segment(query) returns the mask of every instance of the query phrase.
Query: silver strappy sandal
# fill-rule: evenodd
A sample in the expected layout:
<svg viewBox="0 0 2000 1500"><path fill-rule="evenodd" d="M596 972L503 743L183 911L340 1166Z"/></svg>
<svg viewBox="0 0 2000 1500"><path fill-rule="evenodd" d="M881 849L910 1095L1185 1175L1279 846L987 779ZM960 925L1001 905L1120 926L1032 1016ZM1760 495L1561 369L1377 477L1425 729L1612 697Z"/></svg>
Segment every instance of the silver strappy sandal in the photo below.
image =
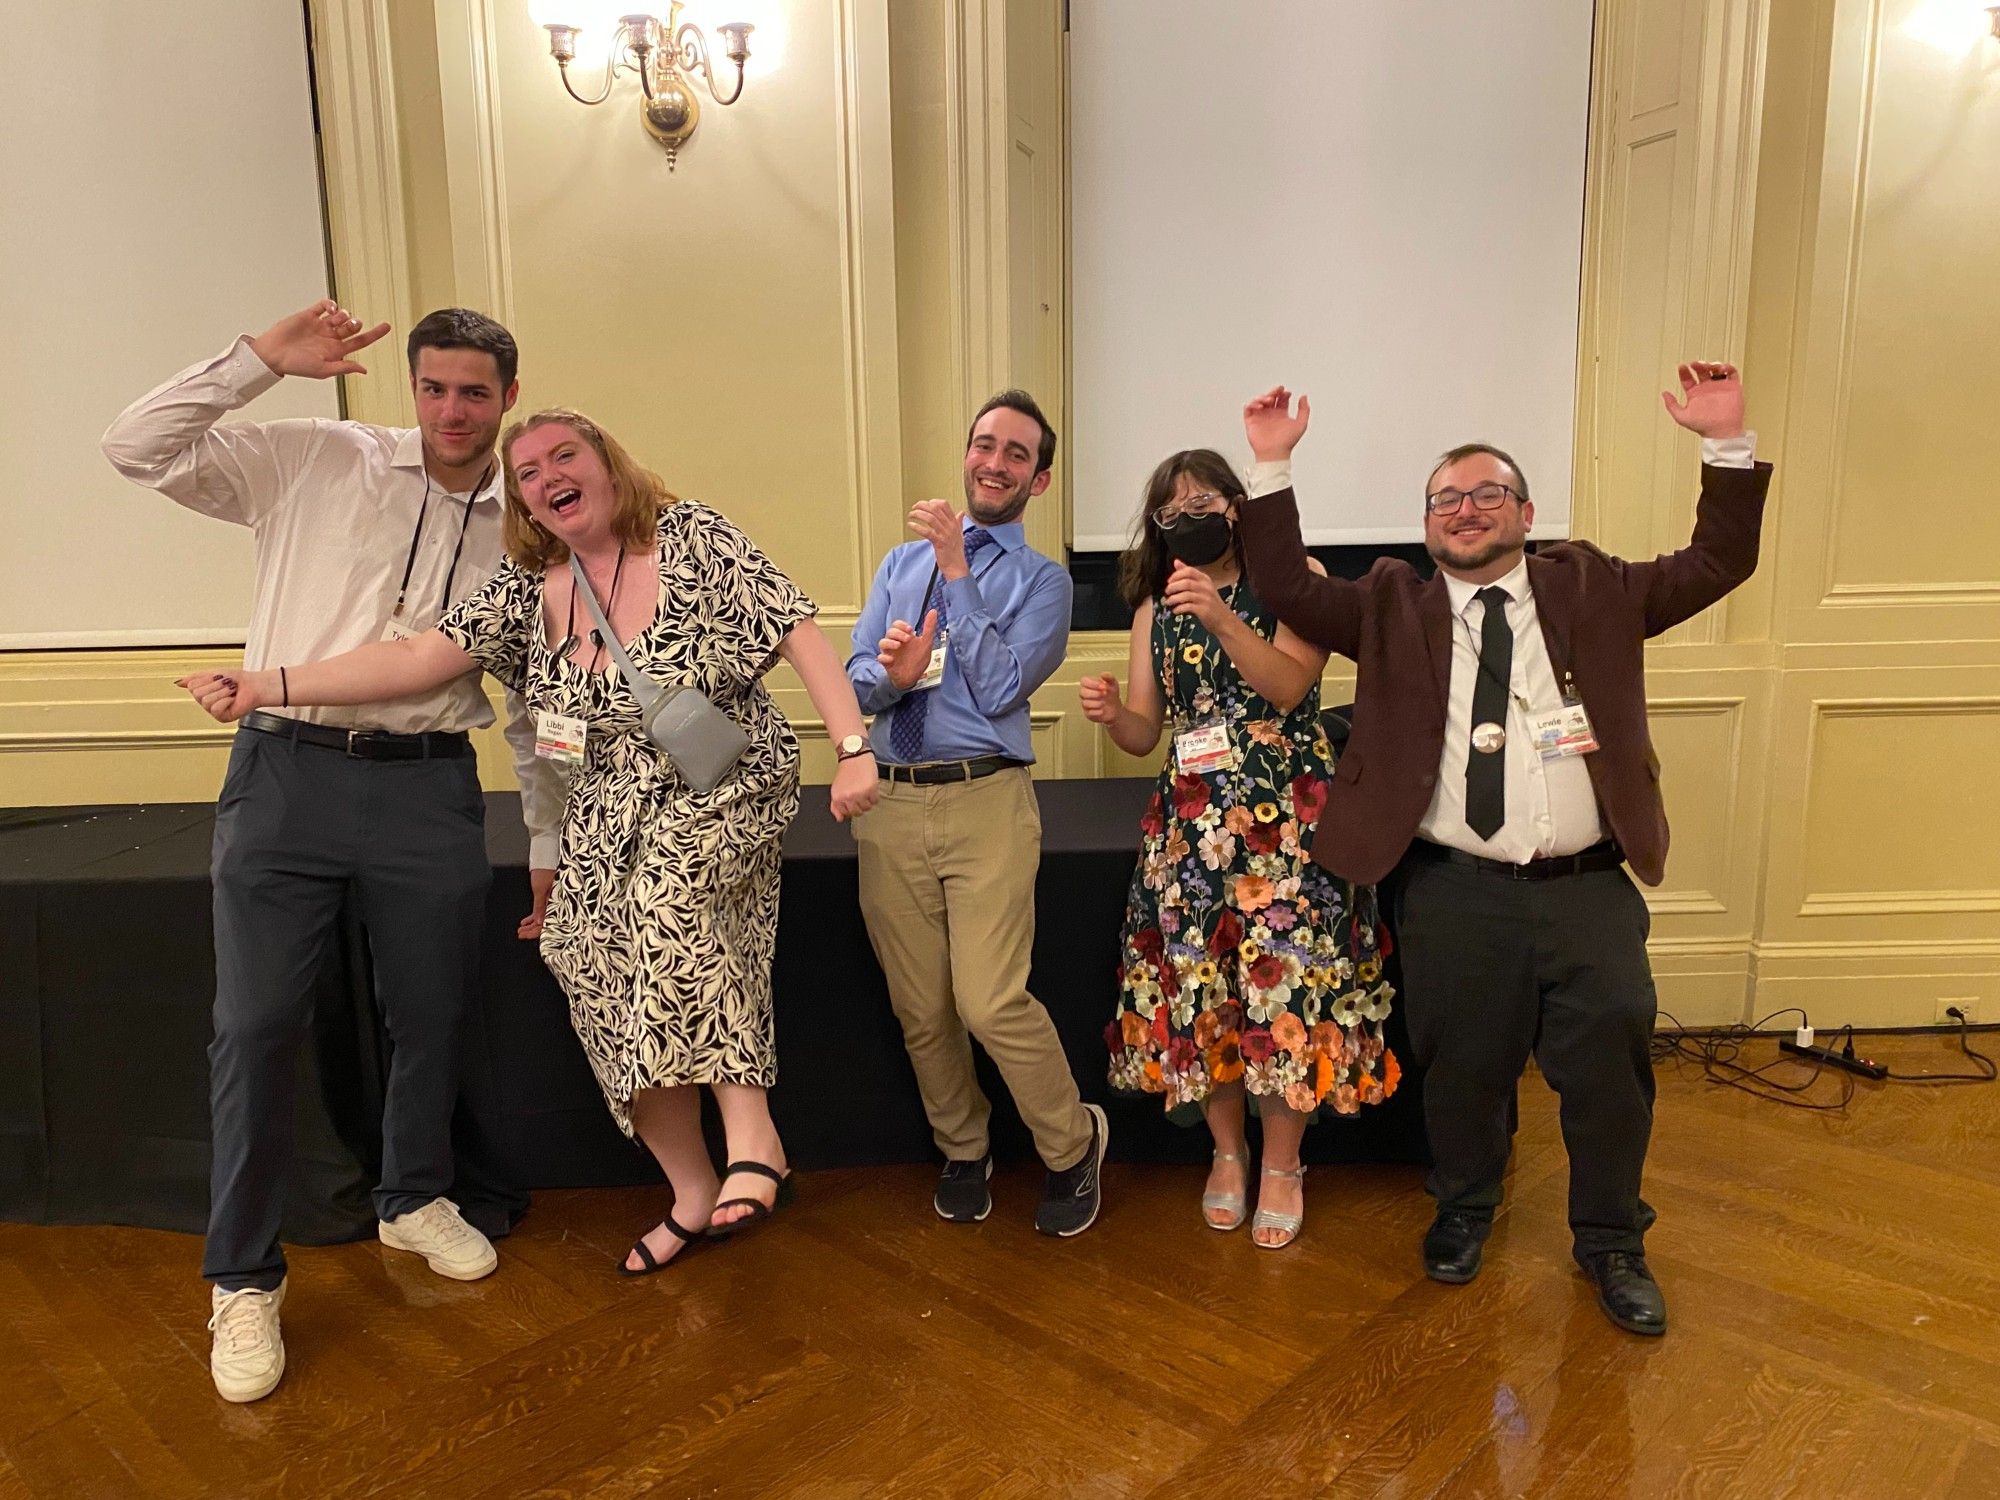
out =
<svg viewBox="0 0 2000 1500"><path fill-rule="evenodd" d="M1232 1231L1242 1226L1245 1220L1247 1205L1247 1193L1239 1191L1235 1193L1204 1192L1201 1199L1204 1223L1218 1231ZM1241 1163L1243 1157L1234 1153L1214 1152L1213 1160ZM1207 1217L1211 1210L1230 1215L1225 1223Z"/></svg>
<svg viewBox="0 0 2000 1500"><path fill-rule="evenodd" d="M1303 1214L1285 1214L1262 1208L1260 1195L1260 1204L1251 1220L1253 1239L1258 1248L1273 1250L1284 1248L1296 1239L1303 1222ZM1294 1171L1265 1167L1260 1170L1264 1176L1297 1181L1302 1181L1307 1169L1303 1164ZM1255 1239L1256 1231L1267 1229L1280 1230L1285 1238L1271 1242Z"/></svg>

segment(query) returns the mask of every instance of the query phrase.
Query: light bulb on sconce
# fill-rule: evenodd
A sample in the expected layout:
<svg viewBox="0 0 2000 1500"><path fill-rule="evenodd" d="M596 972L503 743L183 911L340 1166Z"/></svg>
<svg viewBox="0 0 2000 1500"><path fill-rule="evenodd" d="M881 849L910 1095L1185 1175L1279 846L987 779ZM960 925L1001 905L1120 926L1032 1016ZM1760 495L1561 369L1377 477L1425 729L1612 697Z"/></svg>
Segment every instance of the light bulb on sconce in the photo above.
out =
<svg viewBox="0 0 2000 1500"><path fill-rule="evenodd" d="M608 101L620 71L634 72L640 83L640 120L648 135L666 151L670 171L676 166L679 153L700 125L700 107L692 81L698 74L715 104L727 107L742 97L753 23L738 21L718 24L726 61L735 67L734 87L725 94L717 85L708 40L699 26L681 21L682 0L672 0L665 18L642 12L615 13L605 0L533 0L530 16L548 32L550 53L565 89L580 104L594 106ZM593 98L577 91L570 72L584 47L608 36L602 87ZM590 56L583 66L595 66L597 60Z"/></svg>
<svg viewBox="0 0 2000 1500"><path fill-rule="evenodd" d="M2000 4L1987 7L1990 35L1997 40L2000 40Z"/></svg>

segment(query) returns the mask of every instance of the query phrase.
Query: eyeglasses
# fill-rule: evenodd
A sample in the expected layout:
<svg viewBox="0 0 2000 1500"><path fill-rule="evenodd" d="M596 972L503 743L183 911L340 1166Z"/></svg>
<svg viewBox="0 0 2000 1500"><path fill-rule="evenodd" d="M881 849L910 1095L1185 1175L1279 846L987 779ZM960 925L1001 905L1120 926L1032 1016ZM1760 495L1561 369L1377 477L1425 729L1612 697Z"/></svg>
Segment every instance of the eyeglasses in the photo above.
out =
<svg viewBox="0 0 2000 1500"><path fill-rule="evenodd" d="M1230 499L1218 492L1204 492L1188 496L1181 500L1168 502L1153 512L1150 518L1155 525L1164 530L1170 530L1181 520L1188 517L1214 514L1225 509Z"/></svg>
<svg viewBox="0 0 2000 1500"><path fill-rule="evenodd" d="M1494 482L1478 485L1468 492L1447 488L1426 496L1426 510L1429 515L1441 517L1453 514L1460 510L1464 502L1469 498L1476 510L1489 511L1499 508L1509 497L1521 499L1519 492L1504 484Z"/></svg>

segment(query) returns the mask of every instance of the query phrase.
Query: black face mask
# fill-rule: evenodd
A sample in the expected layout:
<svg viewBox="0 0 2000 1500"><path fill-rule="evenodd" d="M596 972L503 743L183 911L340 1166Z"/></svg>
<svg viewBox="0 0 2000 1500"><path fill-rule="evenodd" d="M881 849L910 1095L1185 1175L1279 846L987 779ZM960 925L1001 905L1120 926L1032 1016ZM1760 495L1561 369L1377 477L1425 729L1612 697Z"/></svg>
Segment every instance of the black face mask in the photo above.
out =
<svg viewBox="0 0 2000 1500"><path fill-rule="evenodd" d="M1219 560L1230 547L1234 525L1224 512L1182 517L1172 528L1162 532L1168 552L1179 561L1198 567L1205 566Z"/></svg>

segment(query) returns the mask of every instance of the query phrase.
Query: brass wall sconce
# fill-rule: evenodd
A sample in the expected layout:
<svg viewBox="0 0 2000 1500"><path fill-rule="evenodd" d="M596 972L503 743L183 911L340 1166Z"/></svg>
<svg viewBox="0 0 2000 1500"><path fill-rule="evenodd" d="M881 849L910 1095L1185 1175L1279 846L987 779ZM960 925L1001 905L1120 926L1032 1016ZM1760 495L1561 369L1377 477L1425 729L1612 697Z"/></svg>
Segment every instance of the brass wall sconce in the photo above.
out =
<svg viewBox="0 0 2000 1500"><path fill-rule="evenodd" d="M550 54L558 66L564 88L577 102L591 107L606 102L621 71L635 72L640 84L640 121L647 134L666 151L670 171L676 164L679 151L695 133L700 122L700 108L692 80L698 73L715 103L726 107L741 98L752 24L732 21L715 27L723 39L724 57L735 66L734 88L725 96L717 87L708 40L697 25L681 22L682 0L672 0L665 18L646 13L628 13L618 19L606 61L603 87L593 98L579 93L569 74L577 55L577 37L582 28L579 0L537 0L531 13L549 34Z"/></svg>

